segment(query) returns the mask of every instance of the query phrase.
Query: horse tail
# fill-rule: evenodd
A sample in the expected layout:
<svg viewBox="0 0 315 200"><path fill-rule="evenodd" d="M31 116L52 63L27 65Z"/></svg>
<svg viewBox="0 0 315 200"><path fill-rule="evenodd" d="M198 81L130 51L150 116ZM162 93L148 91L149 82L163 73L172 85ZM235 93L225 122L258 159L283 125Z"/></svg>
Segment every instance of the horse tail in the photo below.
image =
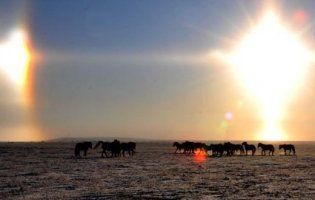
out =
<svg viewBox="0 0 315 200"><path fill-rule="evenodd" d="M99 141L94 147L94 149L98 148L102 143L103 145L103 141Z"/></svg>

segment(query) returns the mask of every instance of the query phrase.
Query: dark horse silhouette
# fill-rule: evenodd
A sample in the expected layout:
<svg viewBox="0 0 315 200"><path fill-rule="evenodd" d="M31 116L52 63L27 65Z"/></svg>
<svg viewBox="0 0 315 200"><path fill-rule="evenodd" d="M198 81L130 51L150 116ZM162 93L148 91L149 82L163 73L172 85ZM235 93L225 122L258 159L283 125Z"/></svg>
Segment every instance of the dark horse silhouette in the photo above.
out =
<svg viewBox="0 0 315 200"><path fill-rule="evenodd" d="M195 144L194 142L193 149L193 153L195 153L195 151L199 150L199 154L202 154L200 153L206 150L206 144L205 143L197 142Z"/></svg>
<svg viewBox="0 0 315 200"><path fill-rule="evenodd" d="M115 139L113 142L107 142L99 141L94 147L94 149L98 148L101 144L103 151L101 153L101 157L105 157L103 155L105 154L106 157L116 157L120 156L121 149L119 141Z"/></svg>
<svg viewBox="0 0 315 200"><path fill-rule="evenodd" d="M186 154L189 153L187 154L194 153L195 148L195 144L194 142L186 141L183 143L182 142L182 146L184 150L185 155Z"/></svg>
<svg viewBox="0 0 315 200"><path fill-rule="evenodd" d="M120 145L121 151L123 156L125 156L125 152L129 152L128 153L129 156L134 155L136 147L136 143L134 142L130 142L126 143L121 143Z"/></svg>
<svg viewBox="0 0 315 200"><path fill-rule="evenodd" d="M285 153L285 155L287 155L287 151L289 151L289 156L293 150L293 155L295 155L296 151L295 153L295 149L294 145L290 144L281 144L283 145L279 145L279 150L283 149Z"/></svg>
<svg viewBox="0 0 315 200"><path fill-rule="evenodd" d="M258 144L258 148L259 148L263 149L261 151L261 155L266 155L266 151L269 151L269 155L272 154L270 155L274 155L274 150L275 152L274 146L270 144L265 144L260 143Z"/></svg>
<svg viewBox="0 0 315 200"><path fill-rule="evenodd" d="M98 148L101 144L102 145L102 149L103 151L101 153L101 157L104 157L104 153L106 157L110 157L109 156L108 152L109 153L111 154L110 156L112 156L111 152L111 143L109 142L99 141L94 147L94 149Z"/></svg>
<svg viewBox="0 0 315 200"><path fill-rule="evenodd" d="M92 149L92 143L90 142L79 142L81 143L77 143L75 146L75 157L81 157L80 152L82 151L84 152L84 156L88 155L87 154L88 149Z"/></svg>
<svg viewBox="0 0 315 200"><path fill-rule="evenodd" d="M251 151L252 153L252 155L253 157L256 151L256 149L255 145L250 145L246 143L248 142L243 142L242 145L243 145L245 149L246 155L248 155L248 151Z"/></svg>
<svg viewBox="0 0 315 200"><path fill-rule="evenodd" d="M189 154L194 154L195 152L195 151L199 150L199 155L203 150L204 152L206 144L199 142L195 142L185 141L184 143L180 144L182 148L183 150L184 148L184 153Z"/></svg>
<svg viewBox="0 0 315 200"><path fill-rule="evenodd" d="M227 142L223 144L224 151L225 151L227 156L233 156L238 150L240 153L240 155L244 154L244 150L242 145L238 144L232 144L231 142Z"/></svg>
<svg viewBox="0 0 315 200"><path fill-rule="evenodd" d="M244 151L243 145L239 144L233 144L233 151L234 153L233 154L237 152L238 150L239 152L240 155L244 155L245 152Z"/></svg>
<svg viewBox="0 0 315 200"><path fill-rule="evenodd" d="M180 154L181 152L184 148L183 149L183 144L182 144L178 142L174 142L173 145L173 147L176 147L175 153L179 152Z"/></svg>
<svg viewBox="0 0 315 200"><path fill-rule="evenodd" d="M211 144L207 146L206 151L212 151L212 156L223 156L224 150L224 146L221 144Z"/></svg>

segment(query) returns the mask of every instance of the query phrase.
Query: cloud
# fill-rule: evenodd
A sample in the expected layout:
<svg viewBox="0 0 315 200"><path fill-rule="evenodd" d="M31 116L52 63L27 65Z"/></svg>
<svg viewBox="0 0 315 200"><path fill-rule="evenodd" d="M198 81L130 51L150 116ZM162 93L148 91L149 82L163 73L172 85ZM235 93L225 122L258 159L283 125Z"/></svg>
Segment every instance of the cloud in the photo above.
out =
<svg viewBox="0 0 315 200"><path fill-rule="evenodd" d="M198 53L194 54L166 52L134 53L104 53L96 52L98 53L82 52L77 52L73 53L67 52L51 52L47 51L49 52L44 52L44 56L43 60L46 62L60 62L62 63L67 62L83 63L106 64L114 63L131 64L148 64L148 67L153 66L159 64L189 65L196 66L208 66L211 62L211 57L212 53Z"/></svg>

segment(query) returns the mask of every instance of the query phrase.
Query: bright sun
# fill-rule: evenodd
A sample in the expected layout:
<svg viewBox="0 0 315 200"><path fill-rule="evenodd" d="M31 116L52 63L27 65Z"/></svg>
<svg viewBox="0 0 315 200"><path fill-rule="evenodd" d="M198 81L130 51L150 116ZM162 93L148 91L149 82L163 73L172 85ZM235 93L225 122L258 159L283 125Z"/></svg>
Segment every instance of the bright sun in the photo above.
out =
<svg viewBox="0 0 315 200"><path fill-rule="evenodd" d="M26 36L24 32L20 30L15 30L17 31L12 32L8 39L0 44L0 69L1 69L0 73L2 73L11 81L12 81L17 88L21 88L25 83L27 76L28 65L30 60L30 55L29 50L27 46Z"/></svg>
<svg viewBox="0 0 315 200"><path fill-rule="evenodd" d="M301 82L312 60L311 52L306 48L299 37L281 24L281 22L275 14L270 11L263 18L261 22L246 35L240 41L231 52L224 56L228 63L234 67L236 75L244 86L256 99L259 103L261 110L261 114L265 124L264 130L259 134L258 138L265 140L284 140L288 138L280 126L280 122L285 114L285 107L288 101L294 94L298 86Z"/></svg>
<svg viewBox="0 0 315 200"><path fill-rule="evenodd" d="M42 139L42 136L37 128L36 124L33 122L32 113L28 113L28 98L27 93L29 88L27 88L28 75L30 68L31 57L31 53L29 47L28 39L26 33L20 29L16 29L16 30L12 32L6 40L0 42L0 76L4 77L12 87L14 93L21 104L15 105L16 111L20 111L23 118L25 120L24 123L19 124L11 128L5 129L9 134L3 136L9 140L21 141L38 140Z"/></svg>

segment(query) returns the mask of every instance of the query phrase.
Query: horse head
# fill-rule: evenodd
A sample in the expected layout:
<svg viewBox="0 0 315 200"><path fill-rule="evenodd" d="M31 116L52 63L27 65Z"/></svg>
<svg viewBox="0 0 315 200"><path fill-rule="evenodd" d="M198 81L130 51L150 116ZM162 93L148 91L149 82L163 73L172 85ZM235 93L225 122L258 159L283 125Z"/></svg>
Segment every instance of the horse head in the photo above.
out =
<svg viewBox="0 0 315 200"><path fill-rule="evenodd" d="M104 143L102 142L104 141L101 141L97 142L97 143L94 147L94 149L98 148L99 145Z"/></svg>
<svg viewBox="0 0 315 200"><path fill-rule="evenodd" d="M246 146L247 144L247 142L244 142L241 144Z"/></svg>
<svg viewBox="0 0 315 200"><path fill-rule="evenodd" d="M258 148L262 147L262 143L258 143Z"/></svg>
<svg viewBox="0 0 315 200"><path fill-rule="evenodd" d="M284 145L279 145L279 149L280 151L283 147L284 149Z"/></svg>

